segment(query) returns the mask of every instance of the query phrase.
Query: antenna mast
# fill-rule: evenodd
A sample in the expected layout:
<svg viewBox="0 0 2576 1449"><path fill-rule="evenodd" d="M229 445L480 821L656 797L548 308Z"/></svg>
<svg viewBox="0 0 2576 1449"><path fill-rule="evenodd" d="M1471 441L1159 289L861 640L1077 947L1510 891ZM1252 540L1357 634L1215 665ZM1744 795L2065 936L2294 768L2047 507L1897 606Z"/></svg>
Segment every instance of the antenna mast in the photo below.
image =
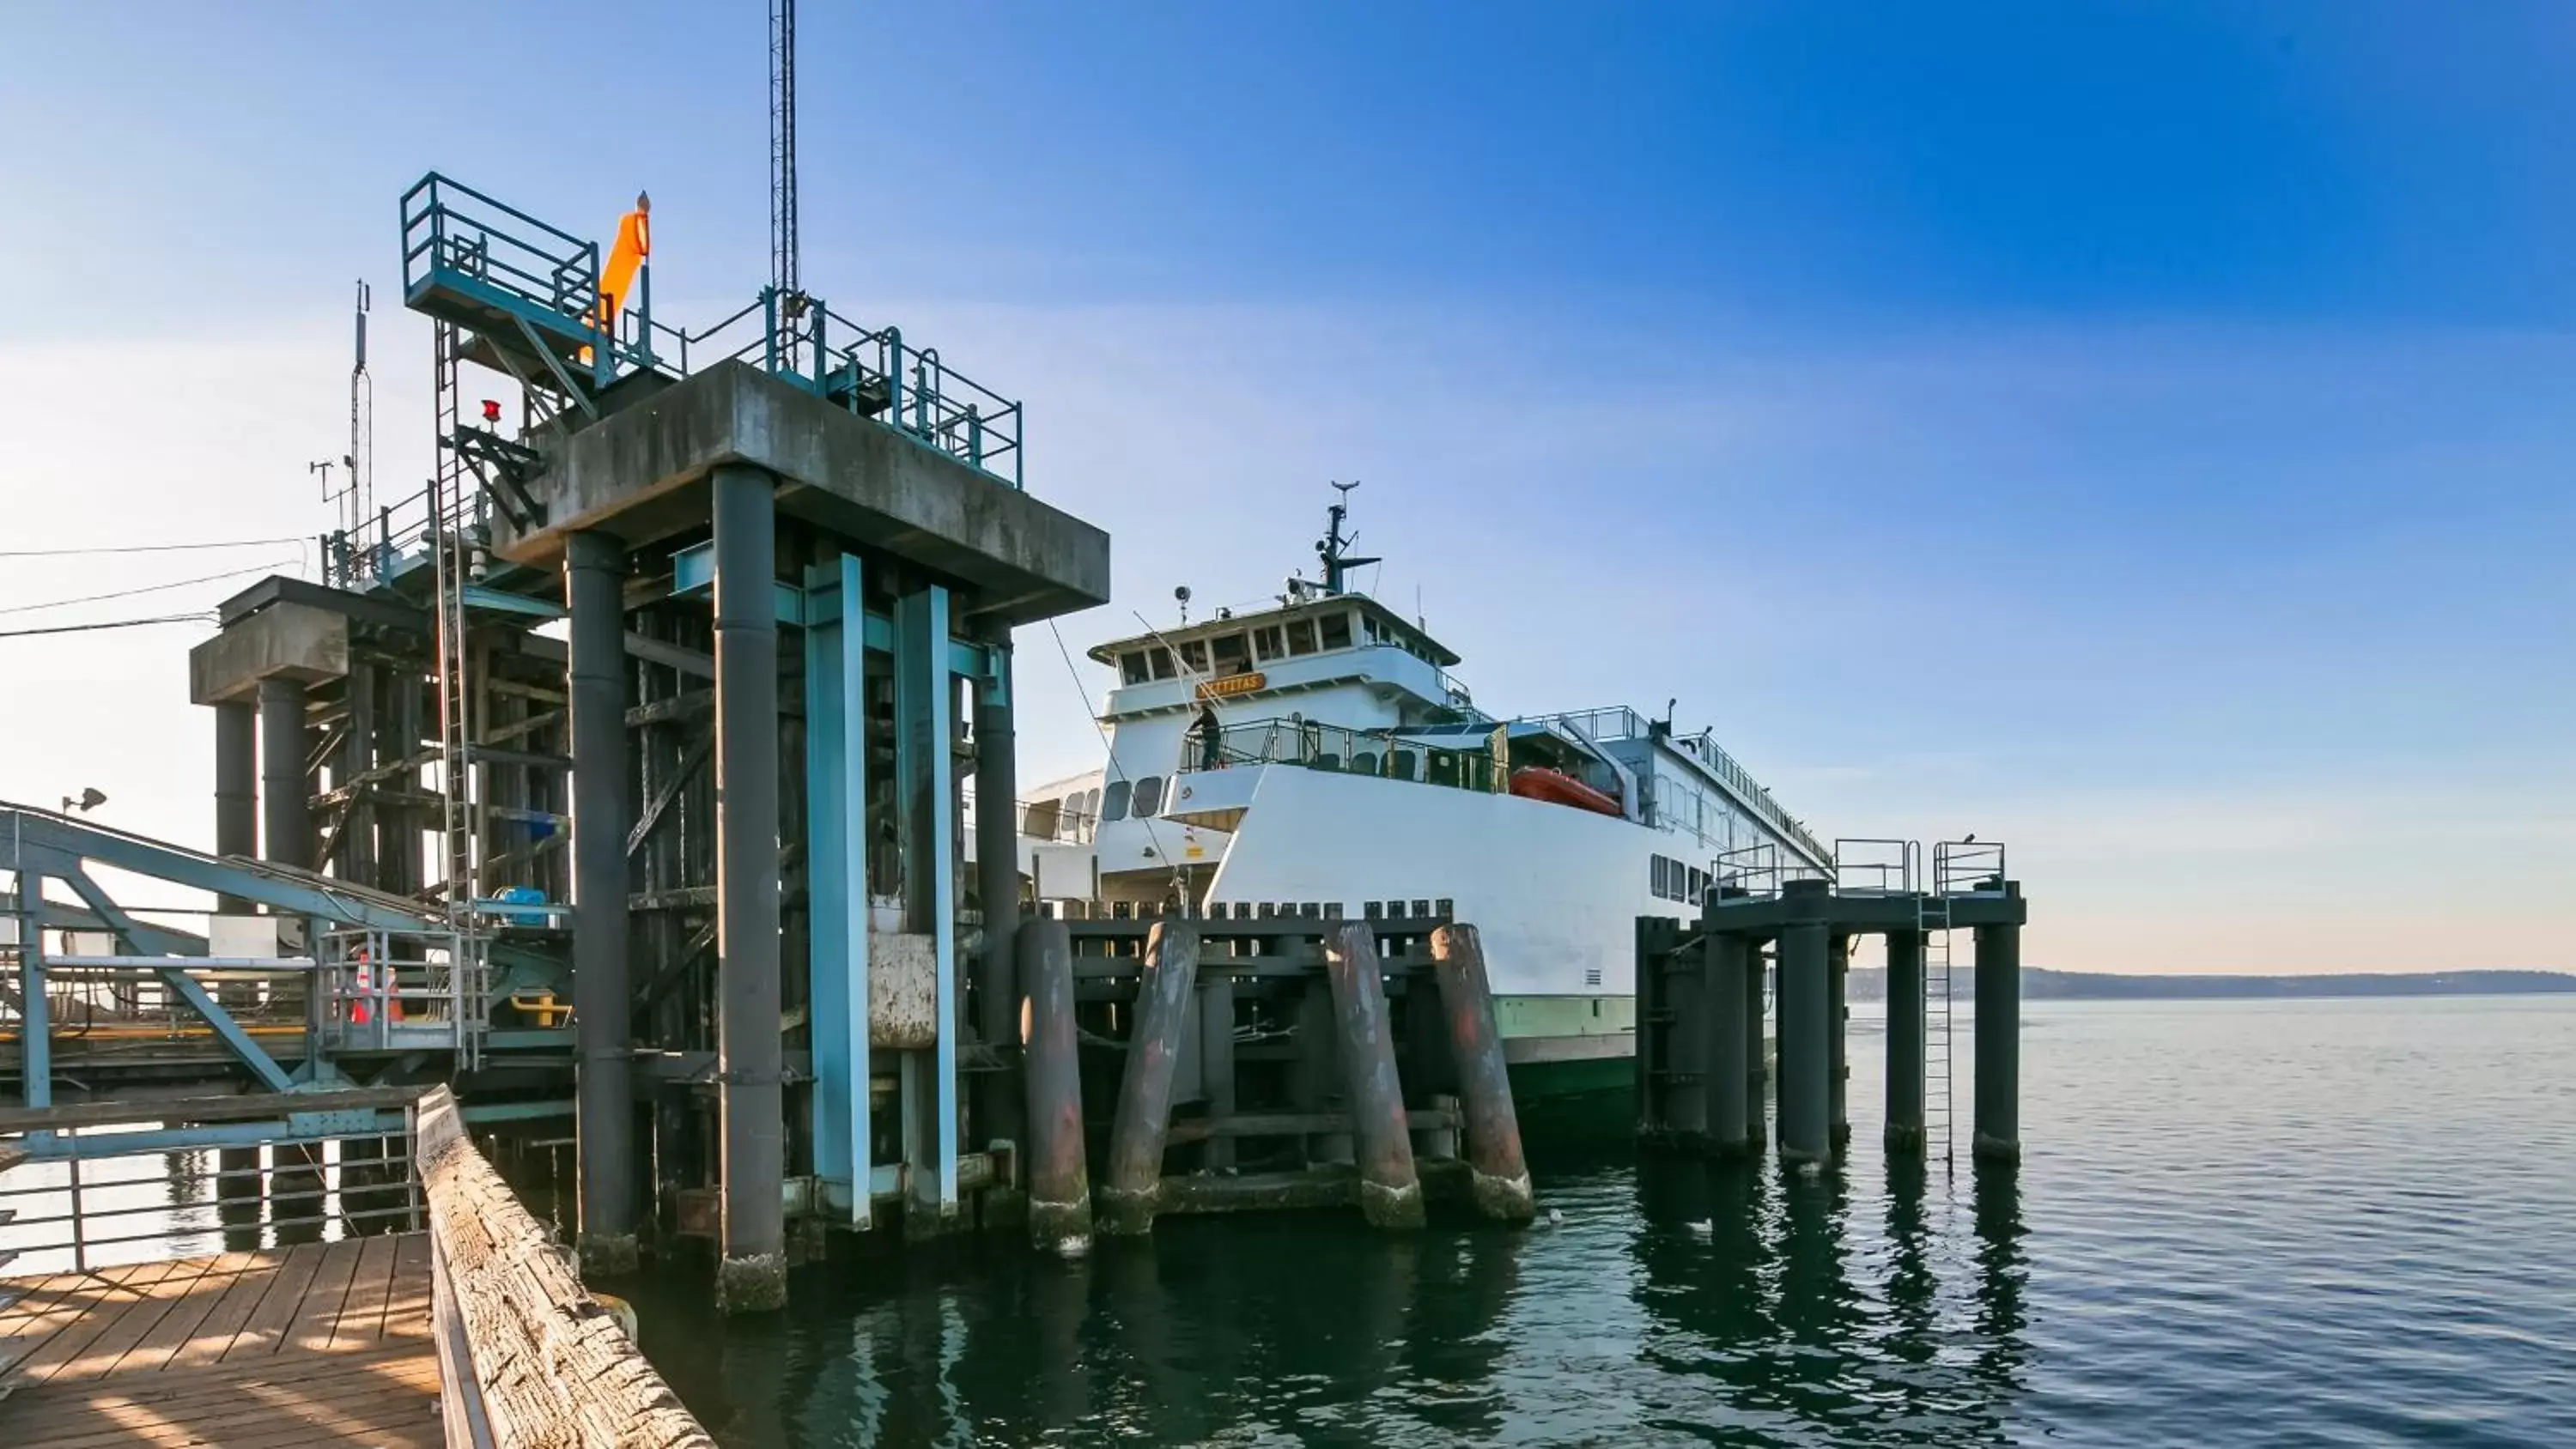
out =
<svg viewBox="0 0 2576 1449"><path fill-rule="evenodd" d="M783 311L794 306L790 299L800 299L795 108L795 0L770 0L770 151L772 194L772 285L778 293Z"/></svg>
<svg viewBox="0 0 2576 1449"><path fill-rule="evenodd" d="M343 462L347 498L344 525L352 549L362 540L372 509L372 384L368 369L367 346L368 315L371 307L371 290L362 278L355 283L354 348L350 388L350 448Z"/></svg>
<svg viewBox="0 0 2576 1449"><path fill-rule="evenodd" d="M1361 484L1358 479L1349 484L1331 483L1340 496L1328 509L1328 526L1325 537L1317 542L1316 549L1325 571L1323 591L1327 597L1345 594L1345 577L1351 569L1381 563L1381 558L1349 556L1345 551L1355 540L1356 534L1344 535L1343 528L1348 512L1348 496Z"/></svg>

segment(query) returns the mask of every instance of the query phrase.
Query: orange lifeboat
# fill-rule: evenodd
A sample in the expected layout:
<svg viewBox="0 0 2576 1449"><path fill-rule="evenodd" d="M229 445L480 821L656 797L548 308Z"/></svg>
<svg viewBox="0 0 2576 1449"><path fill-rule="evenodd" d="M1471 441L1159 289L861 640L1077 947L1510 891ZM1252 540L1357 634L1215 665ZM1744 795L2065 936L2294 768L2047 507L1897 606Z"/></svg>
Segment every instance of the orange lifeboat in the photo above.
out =
<svg viewBox="0 0 2576 1449"><path fill-rule="evenodd" d="M1564 805L1614 817L1624 817L1624 811L1616 799L1560 771L1537 766L1525 766L1512 772L1508 783L1509 793L1515 796Z"/></svg>

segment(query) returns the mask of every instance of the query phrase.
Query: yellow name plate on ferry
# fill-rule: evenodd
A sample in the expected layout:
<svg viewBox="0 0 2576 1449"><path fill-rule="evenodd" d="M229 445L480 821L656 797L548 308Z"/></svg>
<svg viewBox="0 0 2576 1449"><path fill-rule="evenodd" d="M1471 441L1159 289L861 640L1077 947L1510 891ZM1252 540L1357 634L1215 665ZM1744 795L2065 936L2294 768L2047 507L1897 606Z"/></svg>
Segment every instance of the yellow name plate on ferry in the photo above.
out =
<svg viewBox="0 0 2576 1449"><path fill-rule="evenodd" d="M1198 698L1209 699L1240 695L1261 689L1266 684L1266 675L1258 672L1233 675L1201 682L1197 688Z"/></svg>

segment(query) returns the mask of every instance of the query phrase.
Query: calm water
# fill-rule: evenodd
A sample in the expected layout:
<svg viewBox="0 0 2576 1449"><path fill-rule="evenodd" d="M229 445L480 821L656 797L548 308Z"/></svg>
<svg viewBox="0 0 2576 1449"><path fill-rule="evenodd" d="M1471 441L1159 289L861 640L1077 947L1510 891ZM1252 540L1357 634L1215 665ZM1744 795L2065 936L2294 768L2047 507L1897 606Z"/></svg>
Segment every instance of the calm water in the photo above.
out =
<svg viewBox="0 0 2576 1449"><path fill-rule="evenodd" d="M2576 1445L2576 998L2417 1002L2031 1004L2025 1027L2025 1163L2017 1175L1893 1173L1876 1148L1879 1038L1855 1023L1855 1157L1838 1182L1788 1182L1772 1171L1638 1161L1617 1139L1618 1113L1540 1157L1541 1206L1562 1221L1518 1235L1461 1225L1391 1242L1336 1217L1166 1221L1148 1245L1107 1245L1093 1262L1067 1269L994 1247L953 1252L934 1264L850 1263L799 1278L792 1313L768 1324L720 1325L698 1302L641 1294L646 1348L726 1442L750 1445L1105 1444L1563 1444Z"/></svg>

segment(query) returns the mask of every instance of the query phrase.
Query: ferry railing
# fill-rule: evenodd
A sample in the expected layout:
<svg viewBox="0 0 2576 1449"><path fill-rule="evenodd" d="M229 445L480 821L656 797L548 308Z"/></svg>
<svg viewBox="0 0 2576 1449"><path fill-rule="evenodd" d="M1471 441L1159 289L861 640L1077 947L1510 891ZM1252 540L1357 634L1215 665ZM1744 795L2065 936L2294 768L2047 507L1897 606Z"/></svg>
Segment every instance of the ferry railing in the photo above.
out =
<svg viewBox="0 0 2576 1449"><path fill-rule="evenodd" d="M0 1109L0 1131L30 1156L0 1172L0 1256L13 1274L90 1270L102 1266L421 1227L422 1211L416 1149L416 1087ZM248 1166L223 1166L227 1153L246 1150L253 1155Z"/></svg>
<svg viewBox="0 0 2576 1449"><path fill-rule="evenodd" d="M1762 821L1808 850L1817 861L1830 861L1833 854L1823 841L1780 805L1772 793L1715 741L1713 731L1704 729L1690 736L1658 731L1656 725L1631 707L1611 706L1561 713L1548 718L1573 723L1596 741L1663 739L1705 767L1743 801Z"/></svg>
<svg viewBox="0 0 2576 1449"><path fill-rule="evenodd" d="M1314 721L1274 718L1225 725L1220 732L1219 766L1286 764L1327 771L1396 779L1491 793L1502 788L1493 754L1488 748L1449 749L1393 734L1358 730ZM1179 771L1184 774L1206 768L1202 745L1192 734Z"/></svg>

